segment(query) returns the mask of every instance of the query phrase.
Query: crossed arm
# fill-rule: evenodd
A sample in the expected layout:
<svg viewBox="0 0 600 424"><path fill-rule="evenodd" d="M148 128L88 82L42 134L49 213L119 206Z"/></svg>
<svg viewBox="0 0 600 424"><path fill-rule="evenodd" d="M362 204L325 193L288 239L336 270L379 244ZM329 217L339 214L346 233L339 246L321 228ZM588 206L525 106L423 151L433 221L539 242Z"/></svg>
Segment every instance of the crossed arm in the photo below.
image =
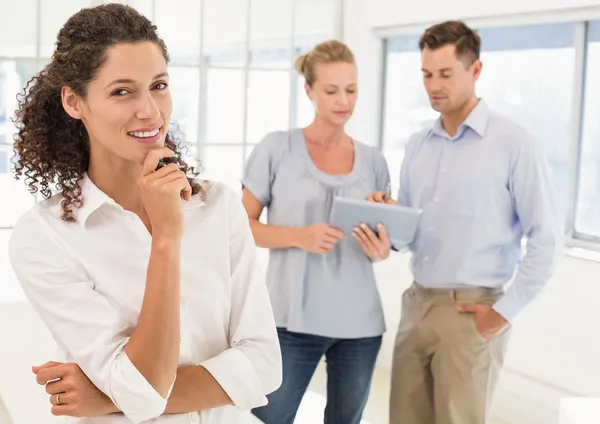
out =
<svg viewBox="0 0 600 424"><path fill-rule="evenodd" d="M94 417L121 412L115 404L90 381L78 365L73 363L49 362L41 366L32 368L38 384L45 386L46 391L49 395L52 408L51 413L56 416ZM233 402L209 372L202 365L193 367L182 367L177 370L177 376L171 395L168 400L164 414L175 414L205 410L233 404Z"/></svg>

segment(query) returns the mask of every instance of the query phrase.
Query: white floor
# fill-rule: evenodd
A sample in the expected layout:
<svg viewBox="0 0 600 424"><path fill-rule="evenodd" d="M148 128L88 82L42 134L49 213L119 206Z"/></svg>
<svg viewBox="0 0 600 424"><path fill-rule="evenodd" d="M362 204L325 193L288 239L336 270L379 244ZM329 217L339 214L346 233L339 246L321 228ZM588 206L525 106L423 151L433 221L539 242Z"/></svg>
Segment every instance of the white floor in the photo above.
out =
<svg viewBox="0 0 600 424"><path fill-rule="evenodd" d="M323 412L325 404L326 373L324 363L322 363L317 370L302 403L294 424L317 424L323 422ZM390 377L389 372L381 369L376 369L373 380L370 395L363 418L362 424L388 424L389 389L390 385ZM489 424L505 424L498 422L493 422Z"/></svg>
<svg viewBox="0 0 600 424"><path fill-rule="evenodd" d="M301 405L295 424L314 424L323 422L323 411L325 406L326 384L326 376L325 365L323 361L318 368L309 387L309 390L305 396ZM374 376L370 395L363 418L362 424L387 424L389 387L390 383L389 374L376 369Z"/></svg>

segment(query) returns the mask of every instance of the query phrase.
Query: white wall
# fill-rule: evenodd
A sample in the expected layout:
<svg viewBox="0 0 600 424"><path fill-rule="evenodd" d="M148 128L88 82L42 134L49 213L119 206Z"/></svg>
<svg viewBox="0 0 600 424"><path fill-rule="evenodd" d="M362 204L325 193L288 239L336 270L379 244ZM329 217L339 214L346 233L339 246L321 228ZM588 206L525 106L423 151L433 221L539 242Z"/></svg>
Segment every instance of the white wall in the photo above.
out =
<svg viewBox="0 0 600 424"><path fill-rule="evenodd" d="M600 310L595 306L600 295L600 263L565 255L560 262L555 276L542 296L524 312L516 322L495 402L495 415L505 421L517 424L550 424L558 422L559 398L573 396L600 396L600 339L597 328L600 321ZM374 34L374 29L399 26L418 26L448 19L484 18L527 12L540 12L571 7L600 6L600 0L505 0L500 2L469 0L411 2L394 0L367 0L351 0L346 0L344 14L344 39L356 53L359 70L360 99L351 126L353 136L376 145L378 141L381 97L382 53L381 40ZM394 254L390 260L377 266L377 274L388 326L379 360L380 367L389 369L396 327L400 316L400 295L412 280L409 269L407 255Z"/></svg>
<svg viewBox="0 0 600 424"><path fill-rule="evenodd" d="M517 14L532 12L557 10L591 6L595 6L600 3L596 0L514 0L492 1L464 0L456 0L448 2L436 0L425 0L418 2L411 2L399 0L372 0L364 16L367 24L371 28L440 21L448 19L462 19Z"/></svg>

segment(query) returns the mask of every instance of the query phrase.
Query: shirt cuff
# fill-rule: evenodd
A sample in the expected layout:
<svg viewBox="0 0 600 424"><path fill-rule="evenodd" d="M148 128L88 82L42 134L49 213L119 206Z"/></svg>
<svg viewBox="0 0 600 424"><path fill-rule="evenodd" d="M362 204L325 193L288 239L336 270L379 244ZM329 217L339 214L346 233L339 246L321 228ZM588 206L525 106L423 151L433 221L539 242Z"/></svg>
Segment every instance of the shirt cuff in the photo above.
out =
<svg viewBox="0 0 600 424"><path fill-rule="evenodd" d="M506 295L504 295L493 305L493 309L505 319L510 323L512 323L523 308L523 305L521 305L514 299Z"/></svg>
<svg viewBox="0 0 600 424"><path fill-rule="evenodd" d="M112 401L117 407L128 419L134 423L141 423L158 417L163 414L167 404L167 399L171 392L174 385L174 380L171 386L166 400L159 394L139 371L123 350L115 360L111 374L110 395Z"/></svg>
<svg viewBox="0 0 600 424"><path fill-rule="evenodd" d="M201 364L215 379L232 401L234 405L241 409L250 409L266 405L268 402L264 392L263 385L249 359L238 349L231 348L206 361Z"/></svg>

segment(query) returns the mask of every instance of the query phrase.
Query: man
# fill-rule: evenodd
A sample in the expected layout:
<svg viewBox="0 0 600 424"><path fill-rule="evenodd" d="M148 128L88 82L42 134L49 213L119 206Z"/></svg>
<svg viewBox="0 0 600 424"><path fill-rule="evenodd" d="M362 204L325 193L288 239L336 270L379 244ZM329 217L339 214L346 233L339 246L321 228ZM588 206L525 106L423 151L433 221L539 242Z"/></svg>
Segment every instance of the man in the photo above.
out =
<svg viewBox="0 0 600 424"><path fill-rule="evenodd" d="M403 295L402 318L397 334L392 375L390 424L484 424L488 416L491 399L503 361L510 325L520 312L540 291L551 276L561 245L561 233L546 161L538 144L523 128L490 110L485 102L475 95L475 84L483 68L479 58L481 41L476 33L461 21L451 21L429 27L420 40L424 83L432 108L441 114L431 128L414 135L408 143L400 177L398 203L424 210L416 240L411 244L414 284ZM521 259L521 240L527 238L526 255ZM375 193L370 200L384 202L383 193Z"/></svg>

